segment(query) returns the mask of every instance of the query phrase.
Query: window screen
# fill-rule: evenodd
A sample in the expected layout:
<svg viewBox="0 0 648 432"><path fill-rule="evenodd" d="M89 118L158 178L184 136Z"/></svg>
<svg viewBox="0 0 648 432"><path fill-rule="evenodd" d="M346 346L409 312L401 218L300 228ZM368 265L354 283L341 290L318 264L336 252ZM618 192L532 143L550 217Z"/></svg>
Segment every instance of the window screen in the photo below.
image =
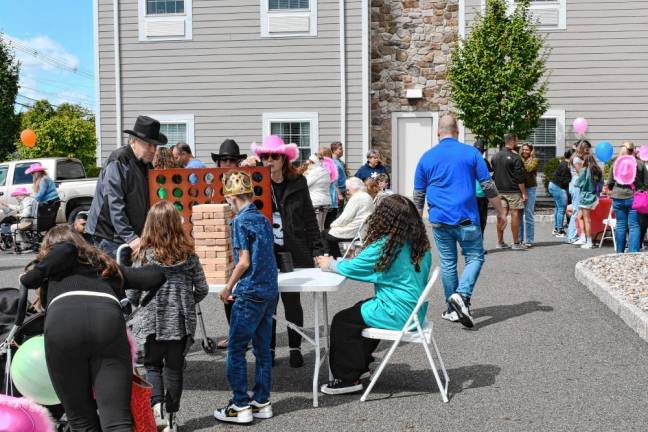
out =
<svg viewBox="0 0 648 432"><path fill-rule="evenodd" d="M184 13L184 0L147 0L146 5L146 15L169 14Z"/></svg>
<svg viewBox="0 0 648 432"><path fill-rule="evenodd" d="M181 123L162 123L160 127L160 132L166 136L168 140L168 146L173 146L179 142L187 142L187 124L183 122Z"/></svg>
<svg viewBox="0 0 648 432"><path fill-rule="evenodd" d="M310 5L309 4L309 0L269 0L269 10L288 9L309 9Z"/></svg>

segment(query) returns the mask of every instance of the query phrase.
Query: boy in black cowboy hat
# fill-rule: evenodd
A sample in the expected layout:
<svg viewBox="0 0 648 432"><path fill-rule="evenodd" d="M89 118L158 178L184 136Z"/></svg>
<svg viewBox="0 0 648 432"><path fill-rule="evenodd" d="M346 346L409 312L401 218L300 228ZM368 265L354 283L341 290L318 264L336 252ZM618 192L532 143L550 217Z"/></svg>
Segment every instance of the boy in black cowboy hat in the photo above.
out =
<svg viewBox="0 0 648 432"><path fill-rule="evenodd" d="M224 168L233 168L238 167L242 160L246 159L247 155L241 155L239 145L232 139L226 139L221 145L219 149L219 153L211 153L212 160L215 162L217 167Z"/></svg>
<svg viewBox="0 0 648 432"><path fill-rule="evenodd" d="M160 122L154 119L146 116L139 116L132 130L122 131L130 136L128 144L112 152L100 173L86 226L86 233L93 236L99 248L114 257L117 249L121 244L128 243L134 253L139 247L140 238L148 209L148 174L157 146L167 144L167 137L160 133Z"/></svg>

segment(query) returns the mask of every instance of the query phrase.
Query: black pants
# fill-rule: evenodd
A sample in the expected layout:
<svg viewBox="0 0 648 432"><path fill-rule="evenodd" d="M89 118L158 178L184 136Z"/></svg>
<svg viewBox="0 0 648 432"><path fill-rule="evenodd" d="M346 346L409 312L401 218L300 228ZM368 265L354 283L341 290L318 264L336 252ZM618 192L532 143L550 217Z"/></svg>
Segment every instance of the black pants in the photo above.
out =
<svg viewBox="0 0 648 432"><path fill-rule="evenodd" d="M286 320L291 322L298 326L303 326L303 311L300 300L300 293L281 293L281 300L284 306ZM300 348L302 337L296 332L289 328L288 330L289 348ZM276 321L273 319L272 328L271 350L274 350L276 346Z"/></svg>
<svg viewBox="0 0 648 432"><path fill-rule="evenodd" d="M175 341L157 341L154 335L149 335L144 345L145 353L144 364L146 371L147 381L153 385L153 391L151 401L151 405L164 402L166 411L172 413L178 412L183 388L183 373L187 338Z"/></svg>
<svg viewBox="0 0 648 432"><path fill-rule="evenodd" d="M331 371L334 377L347 381L355 381L368 370L369 366L374 360L373 353L379 344L379 340L368 339L361 336L362 331L368 327L364 321L361 314L362 301L352 307L338 312L333 319L330 331L330 349L329 358Z"/></svg>
<svg viewBox="0 0 648 432"><path fill-rule="evenodd" d="M88 296L72 296L59 299L48 309L45 324L45 347L47 364L55 391L65 409L71 429L75 432L133 432L130 406L132 373L132 364L124 319L119 305L112 299ZM93 397L93 386L97 401Z"/></svg>
<svg viewBox="0 0 648 432"><path fill-rule="evenodd" d="M228 302L230 303L224 303L224 306L226 317L228 324L230 323L232 310L233 302Z"/></svg>
<svg viewBox="0 0 648 432"><path fill-rule="evenodd" d="M330 235L328 230L327 230L321 234L326 247L330 256L334 258L338 258L342 256L339 246L339 242L350 242L354 239L341 239Z"/></svg>
<svg viewBox="0 0 648 432"><path fill-rule="evenodd" d="M339 209L335 208L330 208L326 216L324 228L327 230L329 229L331 224L337 217L340 213L339 214Z"/></svg>
<svg viewBox="0 0 648 432"><path fill-rule="evenodd" d="M640 245L642 245L647 241L646 238L646 234L648 230L648 214L641 214L639 215L640 219Z"/></svg>
<svg viewBox="0 0 648 432"><path fill-rule="evenodd" d="M480 225L483 238L485 231L487 223L488 213L488 202L489 204L488 198L482 197L477 198L478 209L480 220Z"/></svg>

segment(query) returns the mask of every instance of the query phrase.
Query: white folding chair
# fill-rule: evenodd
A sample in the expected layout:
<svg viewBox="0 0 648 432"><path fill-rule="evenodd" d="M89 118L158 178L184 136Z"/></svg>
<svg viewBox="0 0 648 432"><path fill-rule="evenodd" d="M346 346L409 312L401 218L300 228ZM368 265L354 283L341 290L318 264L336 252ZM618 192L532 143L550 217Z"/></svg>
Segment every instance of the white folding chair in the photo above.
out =
<svg viewBox="0 0 648 432"><path fill-rule="evenodd" d="M602 221L604 225L604 230L601 236L601 239L599 244L599 248L601 248L605 239L612 239L615 250L616 250L616 240L615 236L616 220L613 216L613 208L611 207L607 218ZM606 233L609 227L612 236L606 237Z"/></svg>
<svg viewBox="0 0 648 432"><path fill-rule="evenodd" d="M356 236L349 242L340 242L339 245L344 245L345 249L342 259L353 258L356 254L357 249L361 248L363 244L363 241L362 237L368 217L363 221L358 229Z"/></svg>
<svg viewBox="0 0 648 432"><path fill-rule="evenodd" d="M385 367L398 346L401 342L421 344L425 351L441 395L444 402L448 402L448 390L449 378L442 358L433 334L433 323L427 320L423 323L420 322L417 314L419 310L427 300L433 286L439 275L439 268L437 267L434 271L409 318L403 327L400 331L371 328L363 329L362 336L366 338L393 341L393 344L379 366L378 370L373 375L369 385L360 400L364 402L370 393ZM445 384L442 384L434 359L430 350L430 344L433 346L443 374Z"/></svg>

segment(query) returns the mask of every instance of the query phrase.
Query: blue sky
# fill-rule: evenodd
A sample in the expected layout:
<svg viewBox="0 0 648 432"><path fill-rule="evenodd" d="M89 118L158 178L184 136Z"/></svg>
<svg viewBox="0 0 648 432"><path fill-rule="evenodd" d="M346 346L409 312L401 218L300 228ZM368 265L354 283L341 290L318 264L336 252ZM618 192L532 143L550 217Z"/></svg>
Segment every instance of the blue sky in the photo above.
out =
<svg viewBox="0 0 648 432"><path fill-rule="evenodd" d="M16 41L16 45L28 50L36 50L39 56L34 56L19 49L14 50L21 63L20 88L18 101L27 104L34 103L30 99L47 99L56 104L67 102L80 104L94 110L95 97L94 86L94 57L92 0L0 0L0 31ZM66 69L77 69L76 73Z"/></svg>

